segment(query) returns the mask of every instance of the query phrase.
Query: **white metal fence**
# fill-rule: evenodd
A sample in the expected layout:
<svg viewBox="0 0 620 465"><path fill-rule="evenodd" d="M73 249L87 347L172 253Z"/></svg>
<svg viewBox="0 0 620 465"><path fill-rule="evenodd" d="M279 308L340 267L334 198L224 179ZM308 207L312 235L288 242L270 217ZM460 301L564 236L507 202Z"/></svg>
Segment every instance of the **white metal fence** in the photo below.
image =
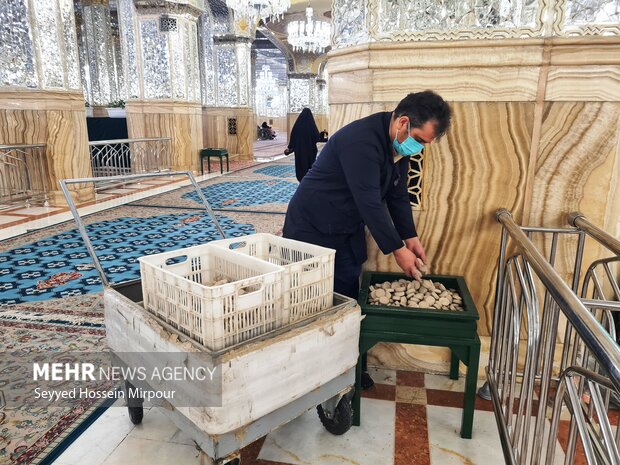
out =
<svg viewBox="0 0 620 465"><path fill-rule="evenodd" d="M89 142L90 157L93 176L97 177L120 176L134 174L154 173L171 170L171 138L142 138L140 139L124 139L95 141Z"/></svg>
<svg viewBox="0 0 620 465"><path fill-rule="evenodd" d="M16 205L23 205L28 207L33 203L48 206L50 186L50 175L45 154L45 144L33 144L31 145L0 145L0 208L5 208Z"/></svg>

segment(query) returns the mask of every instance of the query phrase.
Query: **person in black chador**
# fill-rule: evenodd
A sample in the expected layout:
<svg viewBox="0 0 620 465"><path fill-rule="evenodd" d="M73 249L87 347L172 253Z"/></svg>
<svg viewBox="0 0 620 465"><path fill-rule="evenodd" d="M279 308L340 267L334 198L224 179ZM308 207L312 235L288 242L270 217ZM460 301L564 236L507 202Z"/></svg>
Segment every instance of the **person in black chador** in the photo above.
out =
<svg viewBox="0 0 620 465"><path fill-rule="evenodd" d="M295 153L295 165L296 177L300 183L302 179L310 169L316 159L317 153L317 149L316 145L320 137L319 132L311 111L309 108L304 108L293 126L287 150L285 150L285 154Z"/></svg>
<svg viewBox="0 0 620 465"><path fill-rule="evenodd" d="M263 140L268 139L275 139L276 135L275 130L273 130L271 126L268 125L266 121L264 121L261 126L261 135Z"/></svg>
<svg viewBox="0 0 620 465"><path fill-rule="evenodd" d="M419 279L427 261L425 252L416 231L407 189L409 157L420 153L424 147L443 135L450 126L451 108L440 96L430 90L407 95L392 112L377 113L350 123L333 134L328 140L315 164L301 182L289 203L283 230L284 237L335 249L334 291L357 299L360 286L359 280L362 267L367 258L365 228L367 228L384 254L392 254L400 268L408 275ZM362 387L369 387L373 381L367 373L362 375Z"/></svg>

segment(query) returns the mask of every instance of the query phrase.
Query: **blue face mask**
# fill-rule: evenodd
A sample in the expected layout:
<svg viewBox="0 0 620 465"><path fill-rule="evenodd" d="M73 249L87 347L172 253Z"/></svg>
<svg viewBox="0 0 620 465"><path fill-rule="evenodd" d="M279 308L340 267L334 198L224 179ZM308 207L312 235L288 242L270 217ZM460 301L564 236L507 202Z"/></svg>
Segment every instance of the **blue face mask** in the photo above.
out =
<svg viewBox="0 0 620 465"><path fill-rule="evenodd" d="M410 136L401 143L399 143L396 135L393 141L393 146L397 153L403 156L410 156L415 155L419 153L424 149L424 145L420 143ZM410 125L408 122L407 132L409 135L410 131Z"/></svg>

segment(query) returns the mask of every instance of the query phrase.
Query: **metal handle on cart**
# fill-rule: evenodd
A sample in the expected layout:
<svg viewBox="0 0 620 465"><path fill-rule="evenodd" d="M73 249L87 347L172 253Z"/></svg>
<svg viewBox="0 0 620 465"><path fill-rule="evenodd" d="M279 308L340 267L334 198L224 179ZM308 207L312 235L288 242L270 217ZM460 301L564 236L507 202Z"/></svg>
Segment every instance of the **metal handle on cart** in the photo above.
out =
<svg viewBox="0 0 620 465"><path fill-rule="evenodd" d="M226 236L211 207L195 179L191 171L173 171L171 172L151 173L127 175L100 177L81 178L60 180L60 186L76 222L79 231L85 243L88 252L92 259L104 286L108 286L109 282L97 256L94 248L68 189L68 184L79 184L112 181L128 181L145 178L167 177L178 176L187 176L196 191L206 210L209 217L214 223L222 238L225 240Z"/></svg>

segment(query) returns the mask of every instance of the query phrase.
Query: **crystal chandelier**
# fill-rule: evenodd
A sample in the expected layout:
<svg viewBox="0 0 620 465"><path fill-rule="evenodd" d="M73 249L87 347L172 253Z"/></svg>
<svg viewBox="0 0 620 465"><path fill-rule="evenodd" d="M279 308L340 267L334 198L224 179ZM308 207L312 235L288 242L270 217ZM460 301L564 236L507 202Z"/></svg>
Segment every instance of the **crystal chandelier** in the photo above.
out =
<svg viewBox="0 0 620 465"><path fill-rule="evenodd" d="M310 7L306 7L306 21L292 21L287 26L288 43L292 46L294 51L298 51L314 53L321 53L330 45L331 37L331 29L330 24L324 21L313 20L313 9Z"/></svg>
<svg viewBox="0 0 620 465"><path fill-rule="evenodd" d="M277 92L277 84L269 65L263 65L260 73L256 80L256 88L257 94L266 95L272 95Z"/></svg>
<svg viewBox="0 0 620 465"><path fill-rule="evenodd" d="M269 65L263 65L261 71L256 79L256 86L255 90L256 102L256 114L263 116L283 116L284 112L282 99L280 94L280 90Z"/></svg>
<svg viewBox="0 0 620 465"><path fill-rule="evenodd" d="M276 21L282 18L284 13L290 6L290 0L226 0L226 5L241 15L249 17L256 21L260 20L264 20Z"/></svg>

